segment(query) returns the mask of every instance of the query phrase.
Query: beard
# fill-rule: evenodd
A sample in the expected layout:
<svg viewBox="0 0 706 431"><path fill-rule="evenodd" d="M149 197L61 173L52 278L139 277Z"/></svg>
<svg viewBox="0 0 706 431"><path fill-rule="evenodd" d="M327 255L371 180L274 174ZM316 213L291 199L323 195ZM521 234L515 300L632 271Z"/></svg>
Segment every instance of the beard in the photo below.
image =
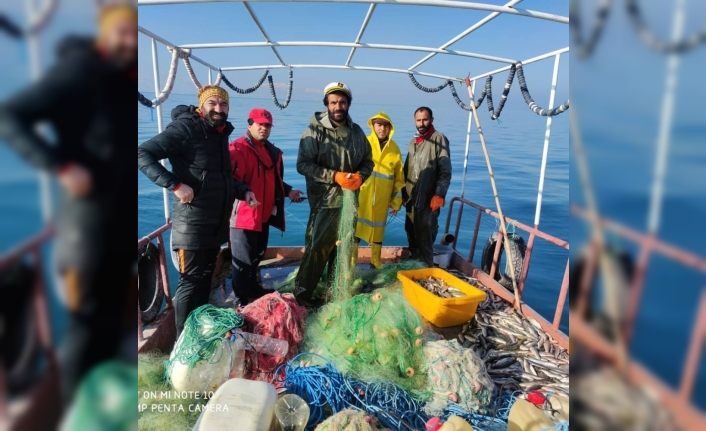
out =
<svg viewBox="0 0 706 431"><path fill-rule="evenodd" d="M334 111L328 110L328 112L329 118L338 123L339 123L343 122L346 118L348 113L348 111L346 110L339 109Z"/></svg>
<svg viewBox="0 0 706 431"><path fill-rule="evenodd" d="M226 113L220 113L212 111L206 115L206 116L210 124L215 127L219 127L225 124L226 121L228 116Z"/></svg>
<svg viewBox="0 0 706 431"><path fill-rule="evenodd" d="M421 126L416 128L419 134L423 134L427 132L429 129L429 127Z"/></svg>

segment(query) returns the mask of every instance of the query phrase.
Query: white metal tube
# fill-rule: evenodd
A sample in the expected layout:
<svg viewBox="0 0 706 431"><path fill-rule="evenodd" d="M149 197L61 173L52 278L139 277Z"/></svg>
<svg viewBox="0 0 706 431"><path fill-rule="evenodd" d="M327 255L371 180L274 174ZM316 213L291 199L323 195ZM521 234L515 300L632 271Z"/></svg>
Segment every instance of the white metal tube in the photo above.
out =
<svg viewBox="0 0 706 431"><path fill-rule="evenodd" d="M157 46L157 41L153 38L151 39L152 57L153 76L154 84L155 94L159 94L160 90L158 57ZM162 189L163 195L163 207L165 219L165 222L169 222L170 218L169 197L168 189L164 188ZM161 104L156 107L157 123L158 133L162 133L163 128ZM160 160L160 163L164 166L166 166L166 160Z"/></svg>
<svg viewBox="0 0 706 431"><path fill-rule="evenodd" d="M569 25L569 17L534 10L520 9L486 3L470 2L455 0L249 0L250 3L276 3L280 2L295 3L354 3L398 5L429 6L490 11L523 16L531 18L542 19ZM196 3L229 3L240 2L244 0L138 0L138 5L158 5L173 4Z"/></svg>
<svg viewBox="0 0 706 431"><path fill-rule="evenodd" d="M647 224L647 232L655 235L658 231L661 219L664 191L664 182L666 175L669 149L674 117L674 103L678 79L680 60L680 53L671 53L667 58L664 96L662 103L658 130L656 154L653 179L651 190ZM684 30L686 0L677 0L673 17L671 38L674 42L682 37Z"/></svg>
<svg viewBox="0 0 706 431"><path fill-rule="evenodd" d="M568 46L563 48L552 51L533 57L520 61L524 65L525 65L540 61L549 58L553 57L557 54L561 54L569 52L570 48ZM474 80L480 79L482 78L509 70L511 66L506 66L475 76L470 79Z"/></svg>
<svg viewBox="0 0 706 431"><path fill-rule="evenodd" d="M236 71L251 70L274 69L283 69L287 68L300 69L343 69L350 70L373 71L387 72L407 74L410 72L404 69L363 66L347 66L340 64L333 65L329 64L293 64L284 66L280 65L264 65L242 66L223 67L221 71ZM413 74L423 76L438 78L445 80L451 80L463 83L464 79L450 76L427 73L414 71Z"/></svg>
<svg viewBox="0 0 706 431"><path fill-rule="evenodd" d="M357 44L360 42L374 11L376 7L376 3L370 3L369 7L360 29L356 37L355 42ZM346 66L349 66L351 62L356 49L356 46L352 47L348 57L345 63Z"/></svg>
<svg viewBox="0 0 706 431"><path fill-rule="evenodd" d="M243 5L251 17L263 36L267 42L272 42L266 31L263 25L262 25L254 11L247 1L242 1ZM279 61L282 66L286 64L279 53L275 46L271 46L271 49Z"/></svg>
<svg viewBox="0 0 706 431"><path fill-rule="evenodd" d="M480 28L500 15L500 12L492 12L462 32L439 47L441 49L445 49ZM413 70L420 66L427 61L434 57L437 53L430 53L409 68L411 70ZM523 0L511 0L503 6L511 7Z"/></svg>
<svg viewBox="0 0 706 431"><path fill-rule="evenodd" d="M141 26L138 26L138 32L142 33L150 38L155 40L170 48L175 49L181 49L180 46L176 45L172 43L160 36L152 32ZM190 61L194 61L199 63L214 71L218 71L219 69L211 64L196 56L192 54L189 57Z"/></svg>
<svg viewBox="0 0 706 431"><path fill-rule="evenodd" d="M51 187L52 183L49 173L45 171L38 171L40 210L42 219L44 223L50 222L53 215L53 199ZM42 66L41 61L41 56L38 32L30 32L27 36L27 42L30 74L32 81L36 81L41 75ZM25 0L26 13L28 22L33 23L36 19L36 3L32 0ZM44 127L38 127L37 132L45 136L47 132Z"/></svg>
<svg viewBox="0 0 706 431"><path fill-rule="evenodd" d="M548 115L546 122L542 157L541 164L537 198L534 222L535 227L539 227L540 219L546 169L551 132L552 121L553 117ZM550 110L554 107L558 77L560 58L561 53L555 55L549 101L547 110Z"/></svg>
<svg viewBox="0 0 706 431"><path fill-rule="evenodd" d="M212 85L212 69L209 68L208 71L208 81L209 85Z"/></svg>
<svg viewBox="0 0 706 431"><path fill-rule="evenodd" d="M516 63L518 60L506 57L502 57L472 52L452 50L447 49L409 45L374 43L348 42L312 41L265 41L261 42L229 42L183 44L179 47L186 49L244 48L249 47L272 47L285 46L304 47L315 46L338 47L351 47L351 49L363 48L414 51L469 57L498 62L510 64ZM345 65L349 65L348 61Z"/></svg>
<svg viewBox="0 0 706 431"><path fill-rule="evenodd" d="M463 199L465 196L465 187L467 172L468 161L470 144L471 132L471 128L473 116L473 111L469 110L467 126L467 130L465 146L464 159L464 168L462 181L461 188L461 198ZM471 85L472 87L472 91L475 92L475 86L476 82L472 81ZM475 103L475 101L471 99L470 103Z"/></svg>

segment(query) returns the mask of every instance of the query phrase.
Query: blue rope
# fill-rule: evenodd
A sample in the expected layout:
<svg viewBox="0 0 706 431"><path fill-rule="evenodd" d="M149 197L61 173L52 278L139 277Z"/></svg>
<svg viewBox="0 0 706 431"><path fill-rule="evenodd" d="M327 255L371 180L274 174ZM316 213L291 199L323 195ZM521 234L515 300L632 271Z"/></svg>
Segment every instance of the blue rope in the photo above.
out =
<svg viewBox="0 0 706 431"><path fill-rule="evenodd" d="M328 417L347 408L355 408L375 416L382 425L393 430L414 431L424 429L426 421L430 418L423 411L423 404L401 388L393 384L382 382L366 382L344 376L326 359L314 353L301 353L275 371L275 381L283 385L287 391L303 398L310 407L310 418L306 429L311 430ZM509 411L521 392L505 392L496 398L488 410L495 414L491 416L467 411L457 404L450 404L444 413L443 419L455 414L472 424L476 431L485 431L506 430ZM317 365L305 366L298 365L305 356L308 361L314 359Z"/></svg>

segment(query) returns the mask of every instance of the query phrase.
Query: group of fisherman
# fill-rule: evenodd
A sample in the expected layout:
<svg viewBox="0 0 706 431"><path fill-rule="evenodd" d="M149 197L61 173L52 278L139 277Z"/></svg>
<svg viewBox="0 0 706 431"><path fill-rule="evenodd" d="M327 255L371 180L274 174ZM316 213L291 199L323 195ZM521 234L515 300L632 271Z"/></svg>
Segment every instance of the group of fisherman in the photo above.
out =
<svg viewBox="0 0 706 431"><path fill-rule="evenodd" d="M381 251L388 211L396 215L404 203L406 211L405 227L411 256L433 266L433 244L437 232L438 216L452 177L448 138L434 128L432 109L420 106L414 113L417 132L410 143L405 162L393 138L394 126L389 116L381 111L368 119L371 132L368 136L348 115L353 93L345 83L332 82L323 89L324 110L313 115L300 140L296 169L306 179L306 196L285 182L282 152L269 139L275 121L269 111L259 108L250 110L244 135L229 143L229 136L234 129L228 118L230 98L227 90L215 85L203 86L198 93L198 106L177 106L172 112L172 121L163 132L138 146L138 164L141 171L156 184L173 192L176 198L172 219L172 248L177 252L180 277L175 297L177 333L181 332L186 318L193 309L208 302L212 276L221 244L230 238L233 290L243 306L267 293L260 284L258 268L267 248L269 227L285 230L284 202L287 197L293 202L308 200L310 212L305 234L305 249L295 281L295 290L299 303L313 307L321 305L322 299L315 296L315 289L325 270L334 268L344 189L354 191L359 199L355 234L356 244L363 240L371 246L371 266L381 267ZM170 159L171 171L159 163L160 159Z"/></svg>

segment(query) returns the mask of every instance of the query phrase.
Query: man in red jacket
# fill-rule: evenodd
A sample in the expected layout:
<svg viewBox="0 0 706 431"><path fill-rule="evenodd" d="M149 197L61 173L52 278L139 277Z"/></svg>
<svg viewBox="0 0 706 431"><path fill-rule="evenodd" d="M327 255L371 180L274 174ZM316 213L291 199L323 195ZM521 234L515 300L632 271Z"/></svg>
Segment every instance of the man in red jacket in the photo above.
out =
<svg viewBox="0 0 706 431"><path fill-rule="evenodd" d="M247 185L255 197L247 201L235 200L231 217L230 239L233 271L233 289L243 306L265 294L257 280L258 266L267 248L270 225L282 231L285 231L284 200L286 195L294 202L302 202L301 191L292 189L283 179L283 163L281 150L268 141L273 123L271 113L265 109L255 108L249 113L247 131L245 135L230 143L229 147L233 179Z"/></svg>

